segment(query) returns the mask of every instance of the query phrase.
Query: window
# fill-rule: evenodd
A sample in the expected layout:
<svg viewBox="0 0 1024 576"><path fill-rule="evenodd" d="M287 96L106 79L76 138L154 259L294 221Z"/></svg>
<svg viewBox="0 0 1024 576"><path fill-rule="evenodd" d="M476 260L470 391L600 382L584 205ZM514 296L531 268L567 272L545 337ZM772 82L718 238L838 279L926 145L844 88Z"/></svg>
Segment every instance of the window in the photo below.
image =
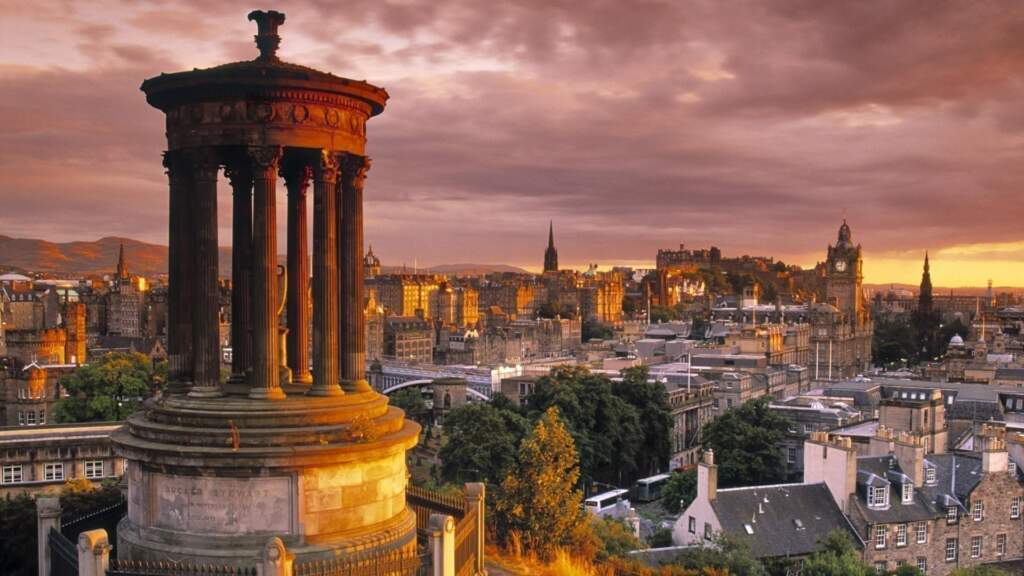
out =
<svg viewBox="0 0 1024 576"><path fill-rule="evenodd" d="M1021 496L1014 496L1011 502L1010 513L1011 518L1015 519L1020 517L1021 513Z"/></svg>
<svg viewBox="0 0 1024 576"><path fill-rule="evenodd" d="M1016 463L1012 461L1008 463L1008 473L1013 476L1017 476L1017 465Z"/></svg>
<svg viewBox="0 0 1024 576"><path fill-rule="evenodd" d="M32 426L36 425L36 412L31 410L26 413L26 423L28 426Z"/></svg>
<svg viewBox="0 0 1024 576"><path fill-rule="evenodd" d="M38 419L40 425L42 425L46 423L45 411L40 409Z"/></svg>
<svg viewBox="0 0 1024 576"><path fill-rule="evenodd" d="M3 466L2 471L2 483L5 484L19 483L23 481L22 465L10 465L8 466Z"/></svg>
<svg viewBox="0 0 1024 576"><path fill-rule="evenodd" d="M23 411L18 411L17 415L18 421L18 425L20 426L24 426L25 424L25 415Z"/></svg>
<svg viewBox="0 0 1024 576"><path fill-rule="evenodd" d="M923 521L916 524L916 542L920 544L927 543L927 522Z"/></svg>
<svg viewBox="0 0 1024 576"><path fill-rule="evenodd" d="M712 536L712 529L710 523L705 522L704 525L704 538L707 540L711 540Z"/></svg>
<svg viewBox="0 0 1024 576"><path fill-rule="evenodd" d="M996 538L996 555L1000 557L1005 556L1006 552L1007 544L1007 534L999 534Z"/></svg>
<svg viewBox="0 0 1024 576"><path fill-rule="evenodd" d="M44 466L44 480L51 481L64 479L64 467L63 463L46 463Z"/></svg>
<svg viewBox="0 0 1024 576"><path fill-rule="evenodd" d="M887 535L887 531L886 526L882 525L877 525L875 528L875 545L876 549L884 549L886 546Z"/></svg>
<svg viewBox="0 0 1024 576"><path fill-rule="evenodd" d="M104 474L104 470L103 461L98 460L96 461L86 461L84 465L85 477L88 478L102 478ZM691 521L692 523L692 516Z"/></svg>
<svg viewBox="0 0 1024 576"><path fill-rule="evenodd" d="M948 562L956 561L958 554L958 538L947 538L945 544L945 560Z"/></svg>
<svg viewBox="0 0 1024 576"><path fill-rule="evenodd" d="M888 506L888 486L868 486L868 504L870 507L881 508Z"/></svg>
<svg viewBox="0 0 1024 576"><path fill-rule="evenodd" d="M952 506L947 506L947 523L952 524L957 522L958 518L958 511L956 505Z"/></svg>
<svg viewBox="0 0 1024 576"><path fill-rule="evenodd" d="M898 524L896 532L896 544L899 548L907 545L907 534L908 532L906 524Z"/></svg>
<svg viewBox="0 0 1024 576"><path fill-rule="evenodd" d="M907 482L902 485L902 503L907 504L912 503L913 499L913 483Z"/></svg>
<svg viewBox="0 0 1024 576"><path fill-rule="evenodd" d="M981 499L973 502L972 509L972 516L974 521L977 522L982 521L984 516L984 503Z"/></svg>
<svg viewBox="0 0 1024 576"><path fill-rule="evenodd" d="M885 574L887 570L887 563L884 561L878 561L874 563L874 567L876 574Z"/></svg>
<svg viewBox="0 0 1024 576"><path fill-rule="evenodd" d="M980 558L982 553L982 536L975 536L971 538L970 551L971 558Z"/></svg>
<svg viewBox="0 0 1024 576"><path fill-rule="evenodd" d="M720 401L718 398L714 398L716 399L713 399L713 405L714 409L719 409L720 407Z"/></svg>
<svg viewBox="0 0 1024 576"><path fill-rule="evenodd" d="M733 407L733 399L729 398L728 400L727 398L727 407L728 409L732 409Z"/></svg>
<svg viewBox="0 0 1024 576"><path fill-rule="evenodd" d="M926 483L933 486L936 482L936 469L928 466L925 470L926 479Z"/></svg>
<svg viewBox="0 0 1024 576"><path fill-rule="evenodd" d="M927 557L917 557L916 561L918 570L923 574L927 573Z"/></svg>
<svg viewBox="0 0 1024 576"><path fill-rule="evenodd" d="M787 448L787 462L791 464L796 463L796 458L797 452L796 448L791 446Z"/></svg>
<svg viewBox="0 0 1024 576"><path fill-rule="evenodd" d="M688 531L693 535L696 531L696 519L692 516L691 515L688 519Z"/></svg>

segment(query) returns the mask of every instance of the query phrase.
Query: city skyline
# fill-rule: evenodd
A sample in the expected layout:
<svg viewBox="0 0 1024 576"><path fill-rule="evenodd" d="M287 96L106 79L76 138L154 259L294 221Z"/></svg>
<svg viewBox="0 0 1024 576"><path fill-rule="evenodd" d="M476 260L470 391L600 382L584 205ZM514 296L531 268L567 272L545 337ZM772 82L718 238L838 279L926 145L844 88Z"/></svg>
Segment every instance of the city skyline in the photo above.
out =
<svg viewBox="0 0 1024 576"><path fill-rule="evenodd" d="M500 263L540 269L550 218L562 261L569 266L651 263L657 248L719 246L726 254L766 255L808 267L822 258L845 211L865 254L866 282L917 282L925 249L931 252L936 285L1024 285L1024 243L1018 230L1021 123L1019 118L1022 12L1010 4L976 3L966 7L894 5L821 6L763 2L716 11L703 3L633 7L600 6L585 12L554 5L538 12L513 3L495 7L463 3L383 5L354 2L341 14L315 4L290 16L296 24L281 46L281 56L353 78L373 78L396 96L388 114L376 120L368 152L375 160L366 207L367 238L387 263ZM250 30L236 17L243 5L185 2L177 12L152 5L92 4L89 9L42 1L29 7L6 4L0 74L8 88L0 97L10 128L0 142L0 178L7 184L0 228L6 235L64 241L116 235L165 244L166 178L155 161L161 150L158 117L139 97L139 77L251 57ZM221 244L229 243L229 193L221 190Z"/></svg>

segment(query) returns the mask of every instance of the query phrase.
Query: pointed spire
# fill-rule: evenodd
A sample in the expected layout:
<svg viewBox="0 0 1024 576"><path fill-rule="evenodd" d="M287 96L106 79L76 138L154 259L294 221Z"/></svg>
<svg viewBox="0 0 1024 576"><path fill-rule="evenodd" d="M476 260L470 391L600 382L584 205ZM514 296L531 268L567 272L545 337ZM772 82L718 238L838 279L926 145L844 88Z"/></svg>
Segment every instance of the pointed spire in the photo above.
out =
<svg viewBox="0 0 1024 576"><path fill-rule="evenodd" d="M120 279L129 279L129 274L125 257L124 245L121 241L119 248L119 254L117 266L117 277Z"/></svg>
<svg viewBox="0 0 1024 576"><path fill-rule="evenodd" d="M558 260L557 251L554 244L553 229L553 221L549 221L549 238L548 245L545 251L544 264L543 272L552 272L558 270Z"/></svg>
<svg viewBox="0 0 1024 576"><path fill-rule="evenodd" d="M929 274L930 270L928 251L926 250L925 258L924 263L924 272Z"/></svg>
<svg viewBox="0 0 1024 576"><path fill-rule="evenodd" d="M548 247L550 248L554 248L553 227L553 220L549 221L549 238Z"/></svg>

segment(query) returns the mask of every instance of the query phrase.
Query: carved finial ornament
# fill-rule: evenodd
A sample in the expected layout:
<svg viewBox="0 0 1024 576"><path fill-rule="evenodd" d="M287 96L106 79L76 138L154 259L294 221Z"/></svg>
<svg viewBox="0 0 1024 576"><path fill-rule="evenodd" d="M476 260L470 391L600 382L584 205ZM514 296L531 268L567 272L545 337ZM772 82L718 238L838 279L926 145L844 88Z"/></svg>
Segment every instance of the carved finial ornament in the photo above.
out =
<svg viewBox="0 0 1024 576"><path fill-rule="evenodd" d="M271 10L271 11L254 10L248 14L248 20L257 22L258 32L254 37L261 55L256 60L267 61L277 61L276 52L280 44L281 39L277 32L278 27L284 23L286 17L283 13Z"/></svg>

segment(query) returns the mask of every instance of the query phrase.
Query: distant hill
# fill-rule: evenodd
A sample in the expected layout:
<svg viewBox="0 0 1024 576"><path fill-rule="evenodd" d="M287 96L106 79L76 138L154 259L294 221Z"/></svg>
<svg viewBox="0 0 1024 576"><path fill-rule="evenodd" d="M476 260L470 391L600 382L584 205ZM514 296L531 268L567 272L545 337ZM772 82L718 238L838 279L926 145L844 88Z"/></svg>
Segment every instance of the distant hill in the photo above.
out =
<svg viewBox="0 0 1024 576"><path fill-rule="evenodd" d="M94 275L112 274L115 270L120 246L124 245L129 269L132 273L150 277L166 274L168 249L165 245L152 244L128 238L116 237L105 237L95 241L81 241L57 243L39 239L16 238L0 235L0 269L9 269L58 276L78 277ZM504 265L469 264L441 265L418 269L422 273L477 275L495 272L525 273L525 269ZM231 247L220 247L220 276L226 277L230 276L231 260ZM400 272L403 268L398 266L384 266L384 272Z"/></svg>
<svg viewBox="0 0 1024 576"><path fill-rule="evenodd" d="M988 287L968 286L953 287L939 286L933 286L933 294L938 295L948 295L951 290L954 294L964 296L986 296ZM882 292L883 294L891 288L899 290L908 290L916 294L919 290L919 285L915 284L898 283L870 284L865 282L864 287L871 292ZM1024 288L1020 287L1004 286L993 286L992 290L994 294L1006 293L1019 294L1024 293Z"/></svg>

